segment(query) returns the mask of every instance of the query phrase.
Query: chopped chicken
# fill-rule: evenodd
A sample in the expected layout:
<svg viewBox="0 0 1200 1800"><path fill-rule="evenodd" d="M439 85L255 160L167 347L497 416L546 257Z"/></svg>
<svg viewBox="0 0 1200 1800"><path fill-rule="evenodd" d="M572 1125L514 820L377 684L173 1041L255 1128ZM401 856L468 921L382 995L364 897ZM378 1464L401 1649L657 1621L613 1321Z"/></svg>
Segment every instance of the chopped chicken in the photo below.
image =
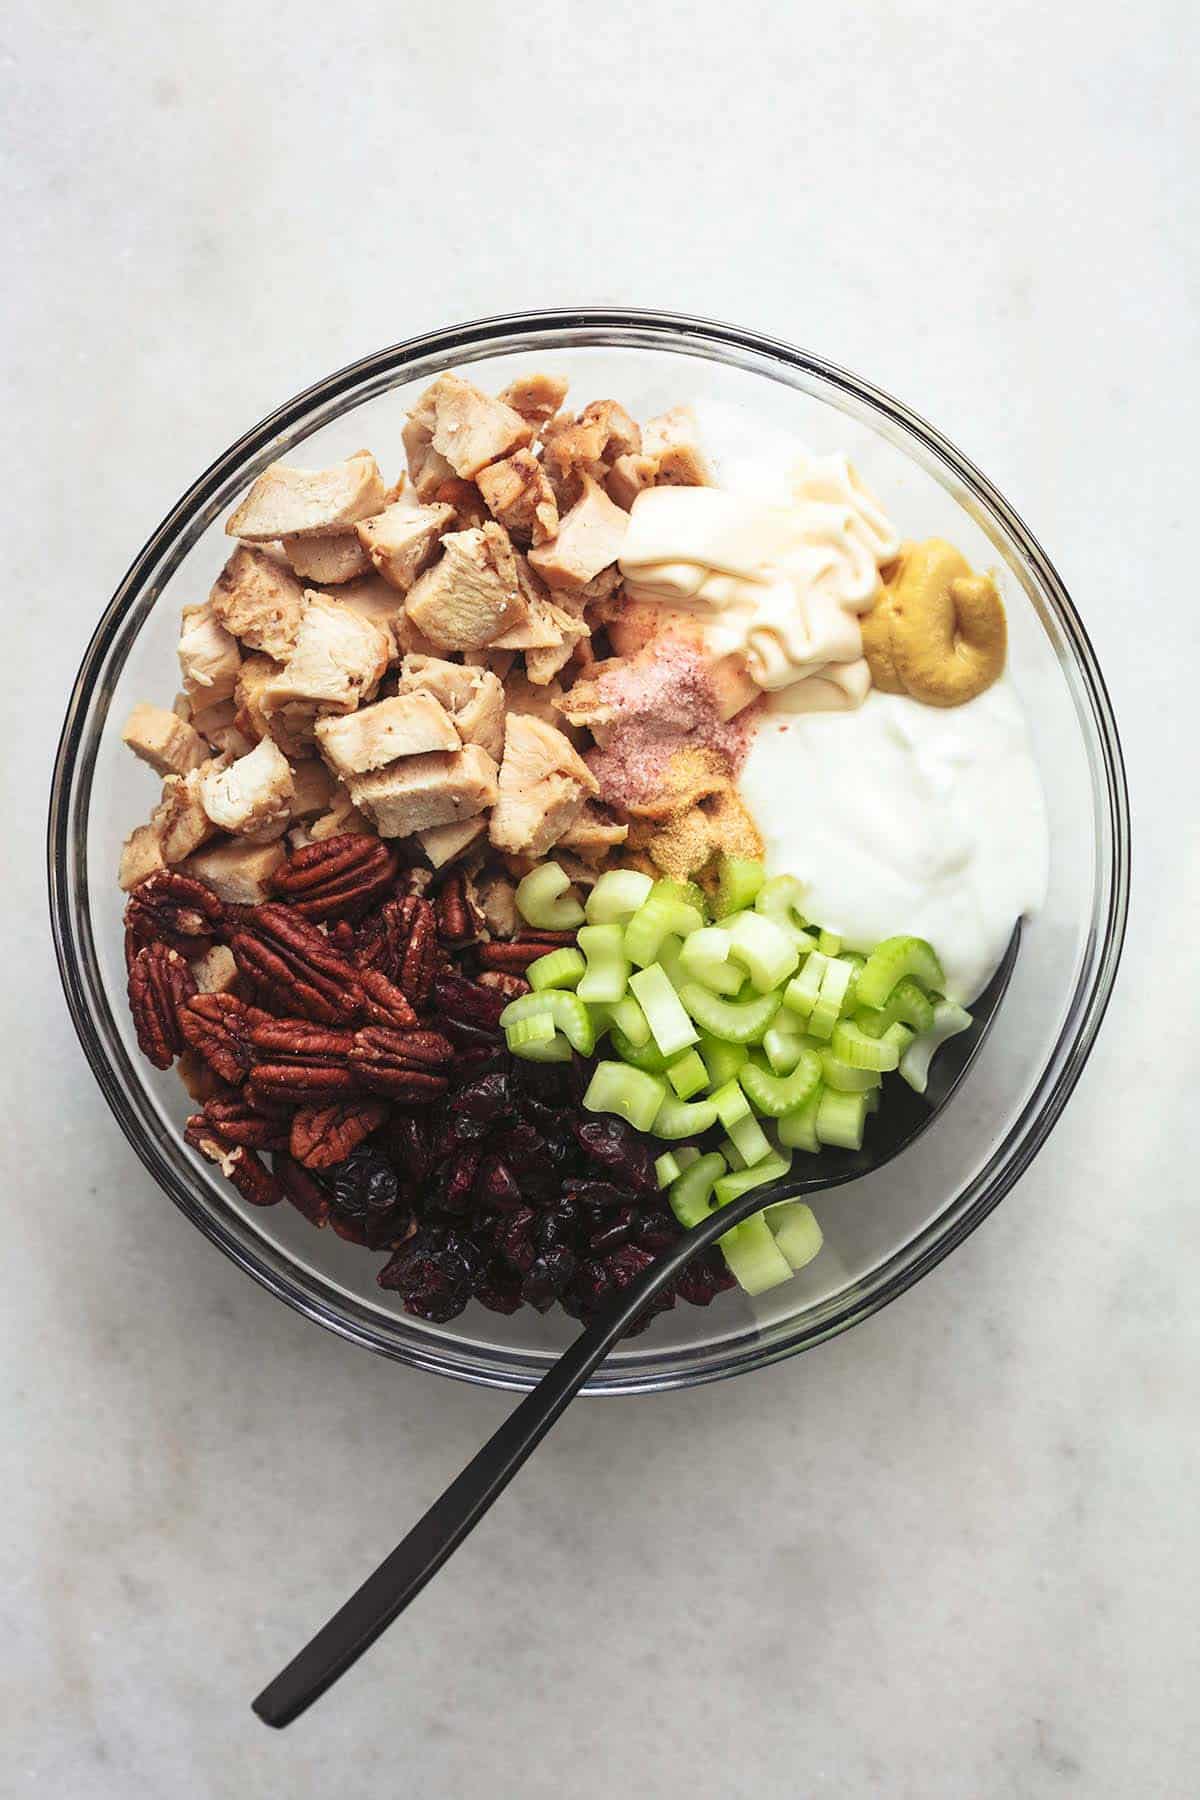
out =
<svg viewBox="0 0 1200 1800"><path fill-rule="evenodd" d="M448 462L454 474L469 481L489 464L530 443L533 433L531 425L513 408L477 388L455 373L441 375L419 398L409 420L430 433L433 451Z"/></svg>
<svg viewBox="0 0 1200 1800"><path fill-rule="evenodd" d="M408 419L401 434L406 454L409 476L417 499L424 504L432 500L443 483L454 478L454 471L448 461L433 448L433 418L412 414Z"/></svg>
<svg viewBox="0 0 1200 1800"><path fill-rule="evenodd" d="M618 823L597 806L588 801L570 828L558 840L559 847L575 851L582 860L588 863L598 863L603 860L609 850L624 843L628 836L628 825Z"/></svg>
<svg viewBox="0 0 1200 1800"><path fill-rule="evenodd" d="M285 661L293 650L303 610L303 587L288 567L267 551L248 545L239 545L230 557L209 594L215 618L246 647Z"/></svg>
<svg viewBox="0 0 1200 1800"><path fill-rule="evenodd" d="M228 946L217 944L189 963L199 993L219 993L231 991L237 983L239 973L237 964Z"/></svg>
<svg viewBox="0 0 1200 1800"><path fill-rule="evenodd" d="M150 875L166 868L158 830L151 824L145 824L134 829L125 840L120 859L118 879L120 887L125 891L130 891Z"/></svg>
<svg viewBox="0 0 1200 1800"><path fill-rule="evenodd" d="M375 624L335 599L308 589L294 653L277 675L260 690L259 703L274 732L276 719L297 739L311 738L317 716L329 712L346 713L373 695L390 659L390 646L387 637Z"/></svg>
<svg viewBox="0 0 1200 1800"><path fill-rule="evenodd" d="M459 857L485 833L487 821L484 815L480 814L472 818L432 827L417 834L423 851L435 868L441 868Z"/></svg>
<svg viewBox="0 0 1200 1800"><path fill-rule="evenodd" d="M499 394L499 400L518 413L526 420L540 427L557 412L565 399L569 384L565 378L538 371L517 378Z"/></svg>
<svg viewBox="0 0 1200 1800"><path fill-rule="evenodd" d="M529 649L525 655L526 671L530 682L537 686L546 686L558 675L575 654L577 648L590 640L590 633L586 622L567 614L561 643L555 647L538 647Z"/></svg>
<svg viewBox="0 0 1200 1800"><path fill-rule="evenodd" d="M202 799L202 787L209 774L224 767L226 758L215 758L184 776L168 776L164 781L161 801L151 815L150 824L158 834L163 860L169 867L179 863L215 835L217 828L209 818Z"/></svg>
<svg viewBox="0 0 1200 1800"><path fill-rule="evenodd" d="M506 722L505 747L499 778L499 797L491 818L490 839L497 848L537 857L550 848L578 817L588 796L598 793L598 782L561 731L533 716L509 712Z"/></svg>
<svg viewBox="0 0 1200 1800"><path fill-rule="evenodd" d="M292 571L307 583L320 586L336 586L367 574L371 567L371 560L366 550L355 535L323 535L285 539L282 546Z"/></svg>
<svg viewBox="0 0 1200 1800"><path fill-rule="evenodd" d="M557 537L551 542L531 550L528 560L539 576L552 588L581 588L618 559L629 524L629 515L616 505L589 474L582 478L582 495L562 520Z"/></svg>
<svg viewBox="0 0 1200 1800"><path fill-rule="evenodd" d="M440 537L454 519L454 509L446 505L413 506L399 502L359 524L357 534L361 545L379 574L394 588L406 592L436 555Z"/></svg>
<svg viewBox="0 0 1200 1800"><path fill-rule="evenodd" d="M254 741L271 734L271 726L262 704L262 694L282 673L283 665L266 656L256 654L244 659L241 665L235 690L236 712L236 728ZM289 745L280 737L280 746L287 751Z"/></svg>
<svg viewBox="0 0 1200 1800"><path fill-rule="evenodd" d="M516 905L516 892L514 883L502 875L494 874L480 880L477 890L477 903L492 938L510 939L516 936L521 923Z"/></svg>
<svg viewBox="0 0 1200 1800"><path fill-rule="evenodd" d="M498 763L503 753L505 701L504 688L495 673L487 669L456 664L418 653L411 653L404 658L397 684L398 694L422 691L433 696L450 716L464 744L476 744Z"/></svg>
<svg viewBox="0 0 1200 1800"><path fill-rule="evenodd" d="M227 698L233 694L241 659L237 641L217 620L212 605L208 603L183 609L178 655L185 690L192 701L207 706Z"/></svg>
<svg viewBox="0 0 1200 1800"><path fill-rule="evenodd" d="M377 626L389 640L389 656L392 661L402 652L401 633L405 622L400 598L393 587L375 572L341 586L336 596L338 602Z"/></svg>
<svg viewBox="0 0 1200 1800"><path fill-rule="evenodd" d="M555 495L541 464L529 449L523 449L481 471L478 480L479 489L492 514L518 541L542 544L557 535L559 516Z"/></svg>
<svg viewBox="0 0 1200 1800"><path fill-rule="evenodd" d="M617 458L605 481L606 490L613 501L624 509L629 510L640 492L654 485L657 466L655 459L642 453L632 453Z"/></svg>
<svg viewBox="0 0 1200 1800"><path fill-rule="evenodd" d="M205 761L210 753L206 742L193 726L175 713L144 702L133 708L122 730L122 740L140 760L144 761L160 776L185 774Z"/></svg>
<svg viewBox="0 0 1200 1800"><path fill-rule="evenodd" d="M185 872L207 885L223 903L230 905L255 905L267 900L271 895L273 878L285 860L287 848L279 841L258 845L243 839L233 839L200 851L189 858Z"/></svg>
<svg viewBox="0 0 1200 1800"><path fill-rule="evenodd" d="M309 819L329 808L335 784L323 763L316 758L299 759L292 765L293 791L290 806L290 821Z"/></svg>
<svg viewBox="0 0 1200 1800"><path fill-rule="evenodd" d="M321 841L341 835L375 835L374 827L355 806L352 797L346 788L337 783L332 791L330 809L311 823L308 828L308 834L311 841Z"/></svg>
<svg viewBox="0 0 1200 1800"><path fill-rule="evenodd" d="M585 743L584 734L565 722L558 705L564 697L562 687L556 679L544 684L533 684L526 673L514 670L506 682L506 701L510 710L535 717L563 732L577 750Z"/></svg>
<svg viewBox="0 0 1200 1800"><path fill-rule="evenodd" d="M237 724L239 707L235 698L221 701L209 706L191 711L190 723L212 749L233 757L244 755L252 748L256 738L242 731ZM248 665L245 660L239 670L239 684Z"/></svg>
<svg viewBox="0 0 1200 1800"><path fill-rule="evenodd" d="M496 763L476 745L469 745L456 752L439 752L404 758L381 770L356 778L349 786L356 805L373 821L381 836L396 837L475 816L496 803L497 792Z"/></svg>
<svg viewBox="0 0 1200 1800"><path fill-rule="evenodd" d="M639 452L642 447L642 435L636 423L618 402L607 400L590 403L577 418L565 414L542 431L546 474L561 503L572 504L578 498L585 476L602 483L618 458Z"/></svg>
<svg viewBox="0 0 1200 1800"><path fill-rule="evenodd" d="M281 538L348 533L357 521L380 511L385 503L385 486L373 456L362 450L343 462L322 470L303 469L279 463L272 464L260 475L226 524L226 534L251 542L268 542Z"/></svg>
<svg viewBox="0 0 1200 1800"><path fill-rule="evenodd" d="M220 830L266 842L283 834L291 814L291 800L294 788L291 766L271 737L264 737L250 753L224 768L213 769L202 781L201 796L206 813Z"/></svg>
<svg viewBox="0 0 1200 1800"><path fill-rule="evenodd" d="M319 749L332 770L343 780L379 769L401 757L437 751L452 751L462 747L459 732L439 701L427 692L409 692L379 701L344 717L333 717L317 721L316 736Z"/></svg>
<svg viewBox="0 0 1200 1800"><path fill-rule="evenodd" d="M712 484L712 473L700 444L696 418L690 406L680 406L647 421L643 434L642 450L655 462L654 485L706 486Z"/></svg>
<svg viewBox="0 0 1200 1800"><path fill-rule="evenodd" d="M438 647L455 651L482 648L528 617L528 605L518 588L515 560L506 532L492 521L484 526L443 536L443 557L416 581L404 603L408 618Z"/></svg>
<svg viewBox="0 0 1200 1800"><path fill-rule="evenodd" d="M482 650L463 652L464 665L490 670L503 682L515 665L517 658L517 652L509 650L500 650L490 646Z"/></svg>
<svg viewBox="0 0 1200 1800"><path fill-rule="evenodd" d="M434 503L449 506L454 516L454 529L465 529L481 526L487 522L489 514L481 493L476 483L451 476L441 481L432 497Z"/></svg>

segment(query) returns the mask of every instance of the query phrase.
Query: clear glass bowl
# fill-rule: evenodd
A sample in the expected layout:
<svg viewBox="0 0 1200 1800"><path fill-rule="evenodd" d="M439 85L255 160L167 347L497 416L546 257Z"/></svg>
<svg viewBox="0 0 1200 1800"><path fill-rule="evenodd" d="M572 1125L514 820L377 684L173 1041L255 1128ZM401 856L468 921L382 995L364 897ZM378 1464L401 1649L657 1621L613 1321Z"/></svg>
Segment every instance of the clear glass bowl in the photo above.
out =
<svg viewBox="0 0 1200 1800"><path fill-rule="evenodd" d="M480 384L494 390L533 364L564 373L581 399L614 395L641 417L689 399L712 397L801 436L816 450L845 448L908 536L944 535L978 565L1004 567L1013 671L1026 705L1048 801L1053 861L1047 905L1026 931L1010 991L977 1066L945 1112L898 1162L817 1202L827 1244L820 1257L789 1284L755 1301L729 1292L704 1311L681 1304L608 1359L586 1391L621 1394L675 1387L739 1373L805 1349L869 1315L925 1274L978 1224L1029 1165L1074 1087L1106 1007L1120 954L1127 904L1129 833L1123 766L1110 703L1088 639L1061 581L1036 540L988 480L931 427L885 393L812 355L744 330L686 317L620 309L589 309L499 317L424 336L365 358L314 386L245 434L184 495L135 560L97 627L74 686L57 760L48 833L52 916L61 973L76 1029L104 1094L139 1157L188 1218L272 1293L348 1339L422 1368L497 1387L529 1388L578 1328L565 1317L524 1311L505 1319L476 1306L441 1328L407 1317L374 1280L382 1258L311 1227L291 1206L253 1210L180 1137L188 1105L176 1076L157 1074L138 1054L126 1007L117 858L124 835L147 816L156 790L120 742L121 723L135 700L169 698L176 685L175 644L181 605L203 600L229 549L221 524L232 502L269 461L303 450L297 460L319 466L370 444L391 474L401 466L400 425L414 394L441 370L469 365Z"/></svg>

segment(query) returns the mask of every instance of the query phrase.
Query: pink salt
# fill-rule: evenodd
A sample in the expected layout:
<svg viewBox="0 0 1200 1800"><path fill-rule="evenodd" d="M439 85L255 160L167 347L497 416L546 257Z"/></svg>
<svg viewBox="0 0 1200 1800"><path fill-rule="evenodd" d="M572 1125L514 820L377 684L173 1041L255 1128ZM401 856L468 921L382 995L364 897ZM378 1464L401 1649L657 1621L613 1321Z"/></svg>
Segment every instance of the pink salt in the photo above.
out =
<svg viewBox="0 0 1200 1800"><path fill-rule="evenodd" d="M760 706L755 703L728 721L722 721L704 660L693 648L670 639L660 640L650 650L597 678L598 698L617 715L612 723L602 728L605 741L587 754L586 761L600 784L602 800L620 807L653 801L664 783L668 762L679 752L702 749L718 753L726 763L730 777L735 779L746 759Z"/></svg>

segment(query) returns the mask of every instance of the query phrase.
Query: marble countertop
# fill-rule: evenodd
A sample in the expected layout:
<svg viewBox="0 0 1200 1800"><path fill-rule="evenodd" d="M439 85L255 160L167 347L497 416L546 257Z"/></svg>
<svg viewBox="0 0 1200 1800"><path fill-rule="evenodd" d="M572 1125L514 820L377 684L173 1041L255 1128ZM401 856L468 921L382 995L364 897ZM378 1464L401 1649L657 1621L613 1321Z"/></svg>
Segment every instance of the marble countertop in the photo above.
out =
<svg viewBox="0 0 1200 1800"><path fill-rule="evenodd" d="M1194 1793L1200 1245L1196 1199L1198 609L1185 549L1194 528L1197 247L1183 204L1195 158L1195 15L1171 0L1088 9L870 0L857 8L528 6L520 19L473 0L446 19L368 0L352 17L310 4L171 8L21 0L4 29L6 330L5 718L7 1191L0 1415L0 1789L81 1800L359 1796L887 1796L1181 1796ZM512 1402L372 1360L287 1312L202 1242L151 1185L104 1107L68 1025L47 940L41 851L48 770L71 676L95 617L137 547L181 490L245 425L328 369L413 331L490 311L591 299L662 305L740 320L810 346L912 401L984 466L1048 546L1082 608L1111 685L1129 759L1137 849L1131 944L1110 1017L1074 1100L1035 1166L983 1228L918 1288L838 1343L745 1380L661 1398L574 1407L504 1501L385 1645L288 1734L270 1735L248 1713L249 1696L466 1460Z"/></svg>

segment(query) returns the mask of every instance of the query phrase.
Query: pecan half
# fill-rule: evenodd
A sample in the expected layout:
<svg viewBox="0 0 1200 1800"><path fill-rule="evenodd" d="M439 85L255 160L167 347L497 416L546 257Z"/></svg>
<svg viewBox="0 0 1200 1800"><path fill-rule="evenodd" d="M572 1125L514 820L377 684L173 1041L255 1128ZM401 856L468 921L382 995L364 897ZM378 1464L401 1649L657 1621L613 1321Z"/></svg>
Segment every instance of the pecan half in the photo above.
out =
<svg viewBox="0 0 1200 1800"><path fill-rule="evenodd" d="M351 1075L348 1063L355 1036L349 1029L319 1025L307 1020L264 1020L252 1031L251 1040L257 1055L246 1086L250 1099L259 1107L308 1106L360 1092L363 1084Z"/></svg>
<svg viewBox="0 0 1200 1800"><path fill-rule="evenodd" d="M223 1080L233 1086L241 1085L253 1063L260 1059L250 1040L253 1029L261 1022L269 1021L270 1015L228 993L196 994L179 1012L180 1029L188 1044L201 1055Z"/></svg>
<svg viewBox="0 0 1200 1800"><path fill-rule="evenodd" d="M480 967L486 970L499 970L510 973L522 973L531 962L574 940L570 935L551 933L537 939L523 939L507 942L493 942L480 945L477 952Z"/></svg>
<svg viewBox="0 0 1200 1800"><path fill-rule="evenodd" d="M480 975L478 985L501 995L507 1005L510 1000L524 996L531 991L530 983L520 976L500 970L486 970Z"/></svg>
<svg viewBox="0 0 1200 1800"><path fill-rule="evenodd" d="M385 1102L359 1100L305 1108L298 1112L292 1122L289 1146L290 1155L299 1163L311 1169L332 1167L345 1160L386 1119L388 1108Z"/></svg>
<svg viewBox="0 0 1200 1800"><path fill-rule="evenodd" d="M215 939L225 934L225 915L223 905L212 892L199 881L172 870L160 870L150 875L130 893L125 912L128 951L130 955L150 942L160 942L188 957L194 957L210 947Z"/></svg>
<svg viewBox="0 0 1200 1800"><path fill-rule="evenodd" d="M483 919L473 902L467 877L460 871L448 876L439 889L433 901L438 936L443 944L459 947L477 941L483 928Z"/></svg>
<svg viewBox="0 0 1200 1800"><path fill-rule="evenodd" d="M421 1007L428 997L438 958L436 922L433 908L427 900L412 894L385 904L363 927L360 933L357 960L361 967L378 969L400 988L414 1006Z"/></svg>
<svg viewBox="0 0 1200 1800"><path fill-rule="evenodd" d="M427 1030L398 1030L385 1026L362 1026L356 1033L350 1064L365 1088L396 1100L419 1101L433 1098L447 1089L448 1079L436 1071L452 1059L453 1049L449 1041L439 1033Z"/></svg>
<svg viewBox="0 0 1200 1800"><path fill-rule="evenodd" d="M331 1025L354 1018L361 1009L362 993L353 965L335 949L318 929L288 907L270 902L256 906L244 927L233 935L231 947L240 969L285 1008Z"/></svg>
<svg viewBox="0 0 1200 1800"><path fill-rule="evenodd" d="M329 1195L319 1182L287 1152L279 1151L274 1155L274 1172L286 1198L318 1229L327 1225L330 1214Z"/></svg>
<svg viewBox="0 0 1200 1800"><path fill-rule="evenodd" d="M229 1144L258 1149L274 1150L285 1147L288 1141L288 1119L277 1115L272 1117L255 1109L243 1095L231 1097L215 1097L206 1102L203 1108L204 1120Z"/></svg>
<svg viewBox="0 0 1200 1800"><path fill-rule="evenodd" d="M399 860L394 850L375 838L357 834L345 834L306 846L293 853L274 879L275 890L286 898L293 909L309 920L332 920L360 915L393 886Z"/></svg>
<svg viewBox="0 0 1200 1800"><path fill-rule="evenodd" d="M366 1019L375 1024L389 1025L401 1028L417 1025L417 1015L402 990L389 980L382 970L364 967L357 972L364 994L363 1012Z"/></svg>
<svg viewBox="0 0 1200 1800"><path fill-rule="evenodd" d="M258 1206L275 1205L282 1197L282 1191L278 1183L253 1149L241 1144L231 1144L220 1128L213 1125L200 1113L187 1120L184 1133L185 1140L210 1161L218 1165L240 1194L251 1204Z"/></svg>
<svg viewBox="0 0 1200 1800"><path fill-rule="evenodd" d="M129 967L128 998L140 1050L155 1067L166 1070L183 1049L185 1041L179 1018L180 1011L196 992L196 983L187 963L179 953L160 941L137 950Z"/></svg>

